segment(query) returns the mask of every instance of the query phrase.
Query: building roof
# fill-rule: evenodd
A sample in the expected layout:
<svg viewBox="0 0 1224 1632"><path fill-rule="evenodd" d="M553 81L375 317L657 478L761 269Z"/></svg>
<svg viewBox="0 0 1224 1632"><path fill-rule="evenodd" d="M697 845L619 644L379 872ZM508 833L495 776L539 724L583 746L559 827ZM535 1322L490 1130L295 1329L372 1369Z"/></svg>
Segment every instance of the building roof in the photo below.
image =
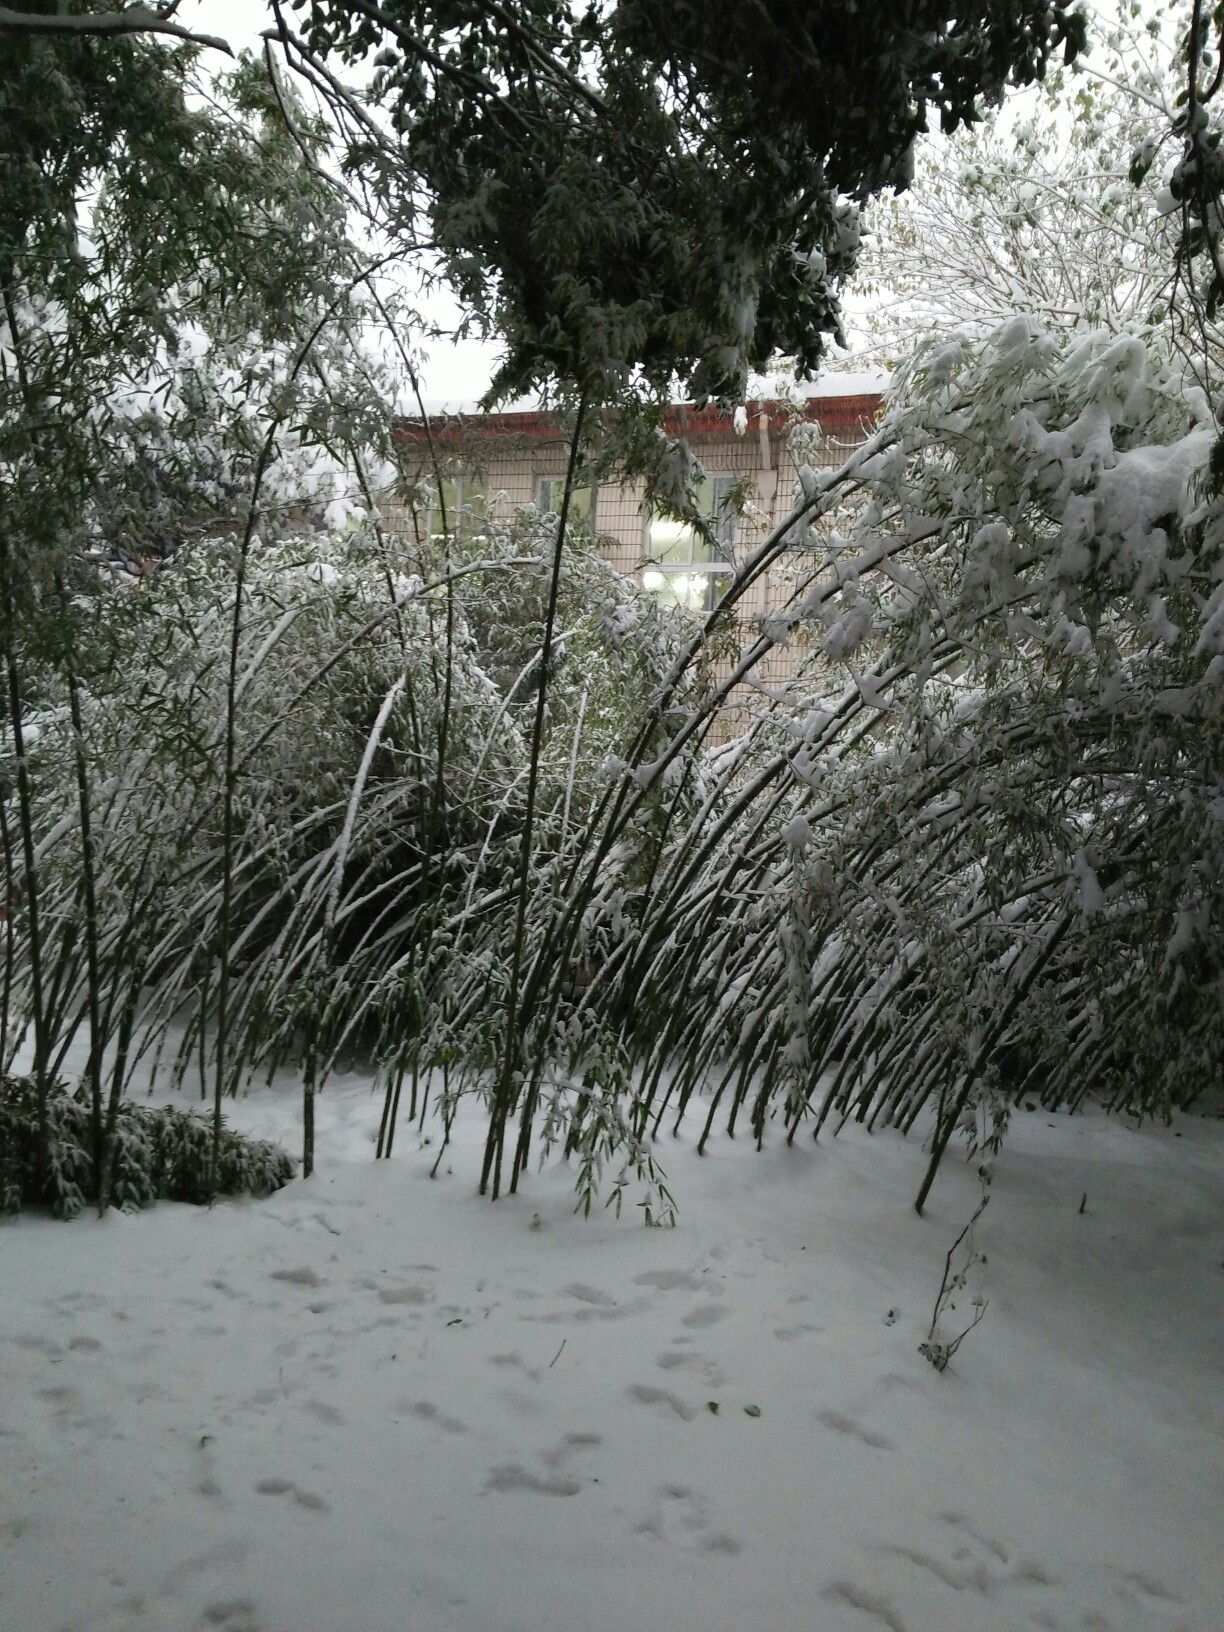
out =
<svg viewBox="0 0 1224 1632"><path fill-rule="evenodd" d="M396 427L397 440L410 445L452 445L473 440L558 440L565 437L564 428L551 412L531 409L493 413L465 413L400 419ZM775 398L757 398L746 403L750 429L757 429L762 414L767 416L769 430L781 430L799 414L831 431L869 427L877 417L883 401L881 390L809 396L801 403ZM677 435L736 435L733 412L710 405L699 408L691 404L679 404L669 410L664 422L667 432Z"/></svg>

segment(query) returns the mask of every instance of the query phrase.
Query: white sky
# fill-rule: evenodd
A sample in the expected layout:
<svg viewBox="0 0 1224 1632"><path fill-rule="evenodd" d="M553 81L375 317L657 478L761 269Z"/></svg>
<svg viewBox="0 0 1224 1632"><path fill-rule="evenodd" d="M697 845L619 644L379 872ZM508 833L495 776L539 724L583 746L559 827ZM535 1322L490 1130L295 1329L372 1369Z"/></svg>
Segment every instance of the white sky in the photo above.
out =
<svg viewBox="0 0 1224 1632"><path fill-rule="evenodd" d="M470 340L455 343L439 342L428 352L421 376L424 399L430 411L473 405L488 386L497 362L496 350L479 341ZM236 52L244 48L257 52L261 49L260 32L271 23L271 11L257 0L186 0L177 17L186 27L226 39ZM442 325L454 325L460 320L457 306L437 295L422 303L430 319ZM224 65L225 58L216 56L218 66ZM421 349L414 336L414 350Z"/></svg>

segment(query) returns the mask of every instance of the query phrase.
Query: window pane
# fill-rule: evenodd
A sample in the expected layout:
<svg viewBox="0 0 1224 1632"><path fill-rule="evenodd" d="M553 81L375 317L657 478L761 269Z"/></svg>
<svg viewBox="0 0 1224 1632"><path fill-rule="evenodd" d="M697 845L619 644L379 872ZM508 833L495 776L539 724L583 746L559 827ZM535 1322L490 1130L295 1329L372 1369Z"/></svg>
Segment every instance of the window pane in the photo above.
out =
<svg viewBox="0 0 1224 1632"><path fill-rule="evenodd" d="M728 501L739 480L732 474L719 474L699 477L694 489L698 511L706 520L714 540L713 544L697 529L658 515L652 516L649 524L647 553L653 561L665 566L731 563L735 531L735 514Z"/></svg>
<svg viewBox="0 0 1224 1632"><path fill-rule="evenodd" d="M698 568L688 571L662 570L656 567L648 567L643 574L643 584L663 605L680 606L696 612L711 611L734 581L731 573Z"/></svg>
<svg viewBox="0 0 1224 1632"><path fill-rule="evenodd" d="M460 495L461 481L457 478L446 478L439 484L437 498L433 509L432 531L439 533L454 533L461 500Z"/></svg>
<svg viewBox="0 0 1224 1632"><path fill-rule="evenodd" d="M536 506L542 513L559 514L563 501L565 481L563 476L540 478L537 483ZM571 522L582 523L591 529L594 493L590 486L576 486L571 495L569 518Z"/></svg>
<svg viewBox="0 0 1224 1632"><path fill-rule="evenodd" d="M736 515L730 501L739 481L734 475L724 474L712 477L711 503L709 512L712 524L712 531L722 548L720 552L723 559L731 559L731 548L735 540Z"/></svg>
<svg viewBox="0 0 1224 1632"><path fill-rule="evenodd" d="M430 520L430 531L435 537L444 533L453 535L471 531L473 526L484 521L487 510L486 482L482 477L452 476L443 479L436 487Z"/></svg>
<svg viewBox="0 0 1224 1632"><path fill-rule="evenodd" d="M648 553L655 562L672 565L687 564L693 557L694 533L690 527L681 522L655 515L651 518L649 530Z"/></svg>
<svg viewBox="0 0 1224 1632"><path fill-rule="evenodd" d="M706 591L705 610L711 610L716 606L732 585L733 581L733 573L725 571L706 574Z"/></svg>

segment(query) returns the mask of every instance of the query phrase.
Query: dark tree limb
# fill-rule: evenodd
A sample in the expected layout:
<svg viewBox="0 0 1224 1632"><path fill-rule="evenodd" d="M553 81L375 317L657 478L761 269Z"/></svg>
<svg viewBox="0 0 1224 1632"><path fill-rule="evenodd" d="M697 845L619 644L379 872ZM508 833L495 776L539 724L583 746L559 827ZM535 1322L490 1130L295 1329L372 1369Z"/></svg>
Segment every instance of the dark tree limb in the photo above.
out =
<svg viewBox="0 0 1224 1632"><path fill-rule="evenodd" d="M197 33L173 21L169 14L161 15L143 5L135 5L118 12L95 14L35 14L0 6L0 30L33 34L78 37L117 37L150 34L164 35L234 56L232 47L221 37Z"/></svg>

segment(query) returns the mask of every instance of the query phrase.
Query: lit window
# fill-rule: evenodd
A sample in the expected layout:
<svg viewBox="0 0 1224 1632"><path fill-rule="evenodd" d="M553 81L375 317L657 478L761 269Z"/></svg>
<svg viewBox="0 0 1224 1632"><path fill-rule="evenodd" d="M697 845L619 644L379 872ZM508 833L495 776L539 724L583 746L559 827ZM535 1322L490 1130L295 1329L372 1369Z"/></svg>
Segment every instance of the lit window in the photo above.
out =
<svg viewBox="0 0 1224 1632"><path fill-rule="evenodd" d="M710 611L730 587L734 574L733 550L736 518L731 501L739 480L733 475L704 475L696 485L697 510L707 522L710 538L691 525L655 514L650 517L647 550L648 559L643 574L643 586L665 604L682 606L695 611Z"/></svg>
<svg viewBox="0 0 1224 1632"><path fill-rule="evenodd" d="M463 536L473 530L473 524L479 530L487 516L487 502L486 485L482 477L456 474L433 484L428 529L431 536Z"/></svg>
<svg viewBox="0 0 1224 1632"><path fill-rule="evenodd" d="M575 487L571 494L569 520L580 524L593 536L595 531L595 489L589 485ZM547 476L538 479L536 487L536 508L542 514L560 514L564 494L565 480L564 476Z"/></svg>

